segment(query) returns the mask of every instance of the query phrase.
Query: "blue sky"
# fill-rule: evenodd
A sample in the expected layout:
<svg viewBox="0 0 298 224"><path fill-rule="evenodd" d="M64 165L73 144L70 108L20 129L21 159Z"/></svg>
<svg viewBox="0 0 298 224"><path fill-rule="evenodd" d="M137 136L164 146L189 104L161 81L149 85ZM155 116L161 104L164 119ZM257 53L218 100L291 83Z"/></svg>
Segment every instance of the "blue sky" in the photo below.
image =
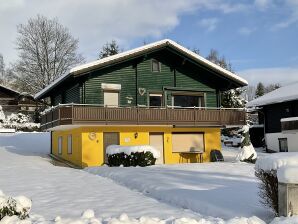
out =
<svg viewBox="0 0 298 224"><path fill-rule="evenodd" d="M2 53L7 64L17 59L17 54L14 43L16 36L16 25L24 22L29 18L41 14L50 18L57 17L60 23L68 27L74 36L80 40L80 46L79 50L88 62L96 59L100 46L112 39L116 39L124 50L142 45L144 41L148 43L165 38L170 38L189 48L199 48L201 56L206 56L211 48L216 49L230 61L236 73L245 78L253 85L260 81L267 83L278 82L282 84L287 84L298 80L298 0L173 0L89 0L46 0L42 1L36 0L0 0L0 53Z"/></svg>

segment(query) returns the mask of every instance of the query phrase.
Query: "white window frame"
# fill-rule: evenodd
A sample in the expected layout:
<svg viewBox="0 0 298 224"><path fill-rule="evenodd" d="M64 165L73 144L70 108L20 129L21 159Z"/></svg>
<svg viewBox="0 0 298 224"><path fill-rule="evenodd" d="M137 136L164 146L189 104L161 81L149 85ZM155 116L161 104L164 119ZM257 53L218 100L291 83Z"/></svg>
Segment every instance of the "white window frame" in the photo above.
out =
<svg viewBox="0 0 298 224"><path fill-rule="evenodd" d="M62 150L63 146L63 138L64 137L60 136L58 138L58 154L61 155L62 155L62 151L64 150Z"/></svg>
<svg viewBox="0 0 298 224"><path fill-rule="evenodd" d="M72 135L70 135L72 134L68 135L67 142L67 152L68 154L72 154Z"/></svg>

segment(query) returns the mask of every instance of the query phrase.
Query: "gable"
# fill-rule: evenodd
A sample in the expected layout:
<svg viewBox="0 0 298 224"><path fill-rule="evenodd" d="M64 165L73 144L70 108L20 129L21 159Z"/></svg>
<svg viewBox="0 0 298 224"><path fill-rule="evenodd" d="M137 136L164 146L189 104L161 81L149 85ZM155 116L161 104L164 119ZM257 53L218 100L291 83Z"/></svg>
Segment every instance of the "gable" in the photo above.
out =
<svg viewBox="0 0 298 224"><path fill-rule="evenodd" d="M116 65L122 63L129 61L134 61L147 56L156 52L161 52L165 50L177 56L180 60L175 61L175 63L190 63L194 64L196 68L201 68L208 71L213 74L207 79L212 79L214 75L218 77L214 80L217 82L220 80L226 80L217 88L225 89L229 89L243 86L247 85L247 81L238 76L233 73L226 70L218 66L198 55L185 48L171 40L163 40L154 43L115 55L102 59L76 67L70 70L70 72L61 77L55 81L43 90L36 94L35 98L40 99L46 97L48 92L52 90L55 87L59 85L72 76L73 77L87 75L94 71L103 69L107 67L112 67ZM229 85L225 86L226 82Z"/></svg>

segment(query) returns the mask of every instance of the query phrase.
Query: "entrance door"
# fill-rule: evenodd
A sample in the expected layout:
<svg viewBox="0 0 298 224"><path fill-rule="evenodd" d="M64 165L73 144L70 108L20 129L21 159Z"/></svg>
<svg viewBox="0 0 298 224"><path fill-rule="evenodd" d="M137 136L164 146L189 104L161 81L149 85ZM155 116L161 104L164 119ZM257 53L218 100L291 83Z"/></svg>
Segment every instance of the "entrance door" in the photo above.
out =
<svg viewBox="0 0 298 224"><path fill-rule="evenodd" d="M149 136L149 143L150 145L158 150L159 150L160 154L160 159L159 157L156 161L156 164L163 164L164 162L164 150L163 137L163 133L150 133Z"/></svg>
<svg viewBox="0 0 298 224"><path fill-rule="evenodd" d="M104 163L108 164L108 158L106 154L106 148L110 145L119 145L119 133L117 132L104 132L103 134L103 138L104 154Z"/></svg>

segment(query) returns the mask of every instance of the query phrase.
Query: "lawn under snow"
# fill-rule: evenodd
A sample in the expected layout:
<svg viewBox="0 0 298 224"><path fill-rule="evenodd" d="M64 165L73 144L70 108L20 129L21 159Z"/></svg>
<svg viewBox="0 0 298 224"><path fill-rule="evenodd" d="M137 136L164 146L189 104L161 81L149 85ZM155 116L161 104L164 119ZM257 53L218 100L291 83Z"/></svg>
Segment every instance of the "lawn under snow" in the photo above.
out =
<svg viewBox="0 0 298 224"><path fill-rule="evenodd" d="M254 175L254 166L249 164L229 162L221 163L188 164L176 165L164 165L141 168L118 168L100 167L83 170L54 166L46 155L49 151L49 133L18 133L16 134L0 134L0 188L5 194L13 197L23 195L32 200L32 210L28 222L21 222L15 217L8 217L1 221L1 224L54 223L60 224L81 223L126 224L130 223L155 224L266 224L260 219L267 220L271 218L272 213L258 204L257 181ZM298 217L286 219L274 219L272 224L297 223ZM231 162L237 151L231 148L224 150L224 154ZM85 171L99 174L94 175Z"/></svg>
<svg viewBox="0 0 298 224"><path fill-rule="evenodd" d="M106 218L119 216L123 213L127 214L131 217L139 217L146 216L163 218L180 217L200 218L200 216L191 211L189 211L163 203L121 186L106 178L95 176L84 171L63 167L59 167L52 165L46 155L49 151L49 135L36 133L32 134L20 133L15 135L11 134L0 135L0 189L7 195L14 196L23 195L31 199L33 204L32 209L32 214L40 214L47 220L54 219L57 215L66 218L72 218L80 217L81 213L88 209L93 209L98 217Z"/></svg>
<svg viewBox="0 0 298 224"><path fill-rule="evenodd" d="M254 165L245 163L235 162L226 162L222 163L187 164L173 165L159 165L148 167L94 167L84 169L89 172L100 176L109 178L120 184L129 188L143 193L143 194L175 206L192 210L206 216L219 217L225 219L230 219L236 216L241 216L246 217L257 216L265 220L269 220L273 215L268 209L263 207L259 202L257 180L254 174ZM232 160L232 155L236 154L234 149L227 149L229 159Z"/></svg>

